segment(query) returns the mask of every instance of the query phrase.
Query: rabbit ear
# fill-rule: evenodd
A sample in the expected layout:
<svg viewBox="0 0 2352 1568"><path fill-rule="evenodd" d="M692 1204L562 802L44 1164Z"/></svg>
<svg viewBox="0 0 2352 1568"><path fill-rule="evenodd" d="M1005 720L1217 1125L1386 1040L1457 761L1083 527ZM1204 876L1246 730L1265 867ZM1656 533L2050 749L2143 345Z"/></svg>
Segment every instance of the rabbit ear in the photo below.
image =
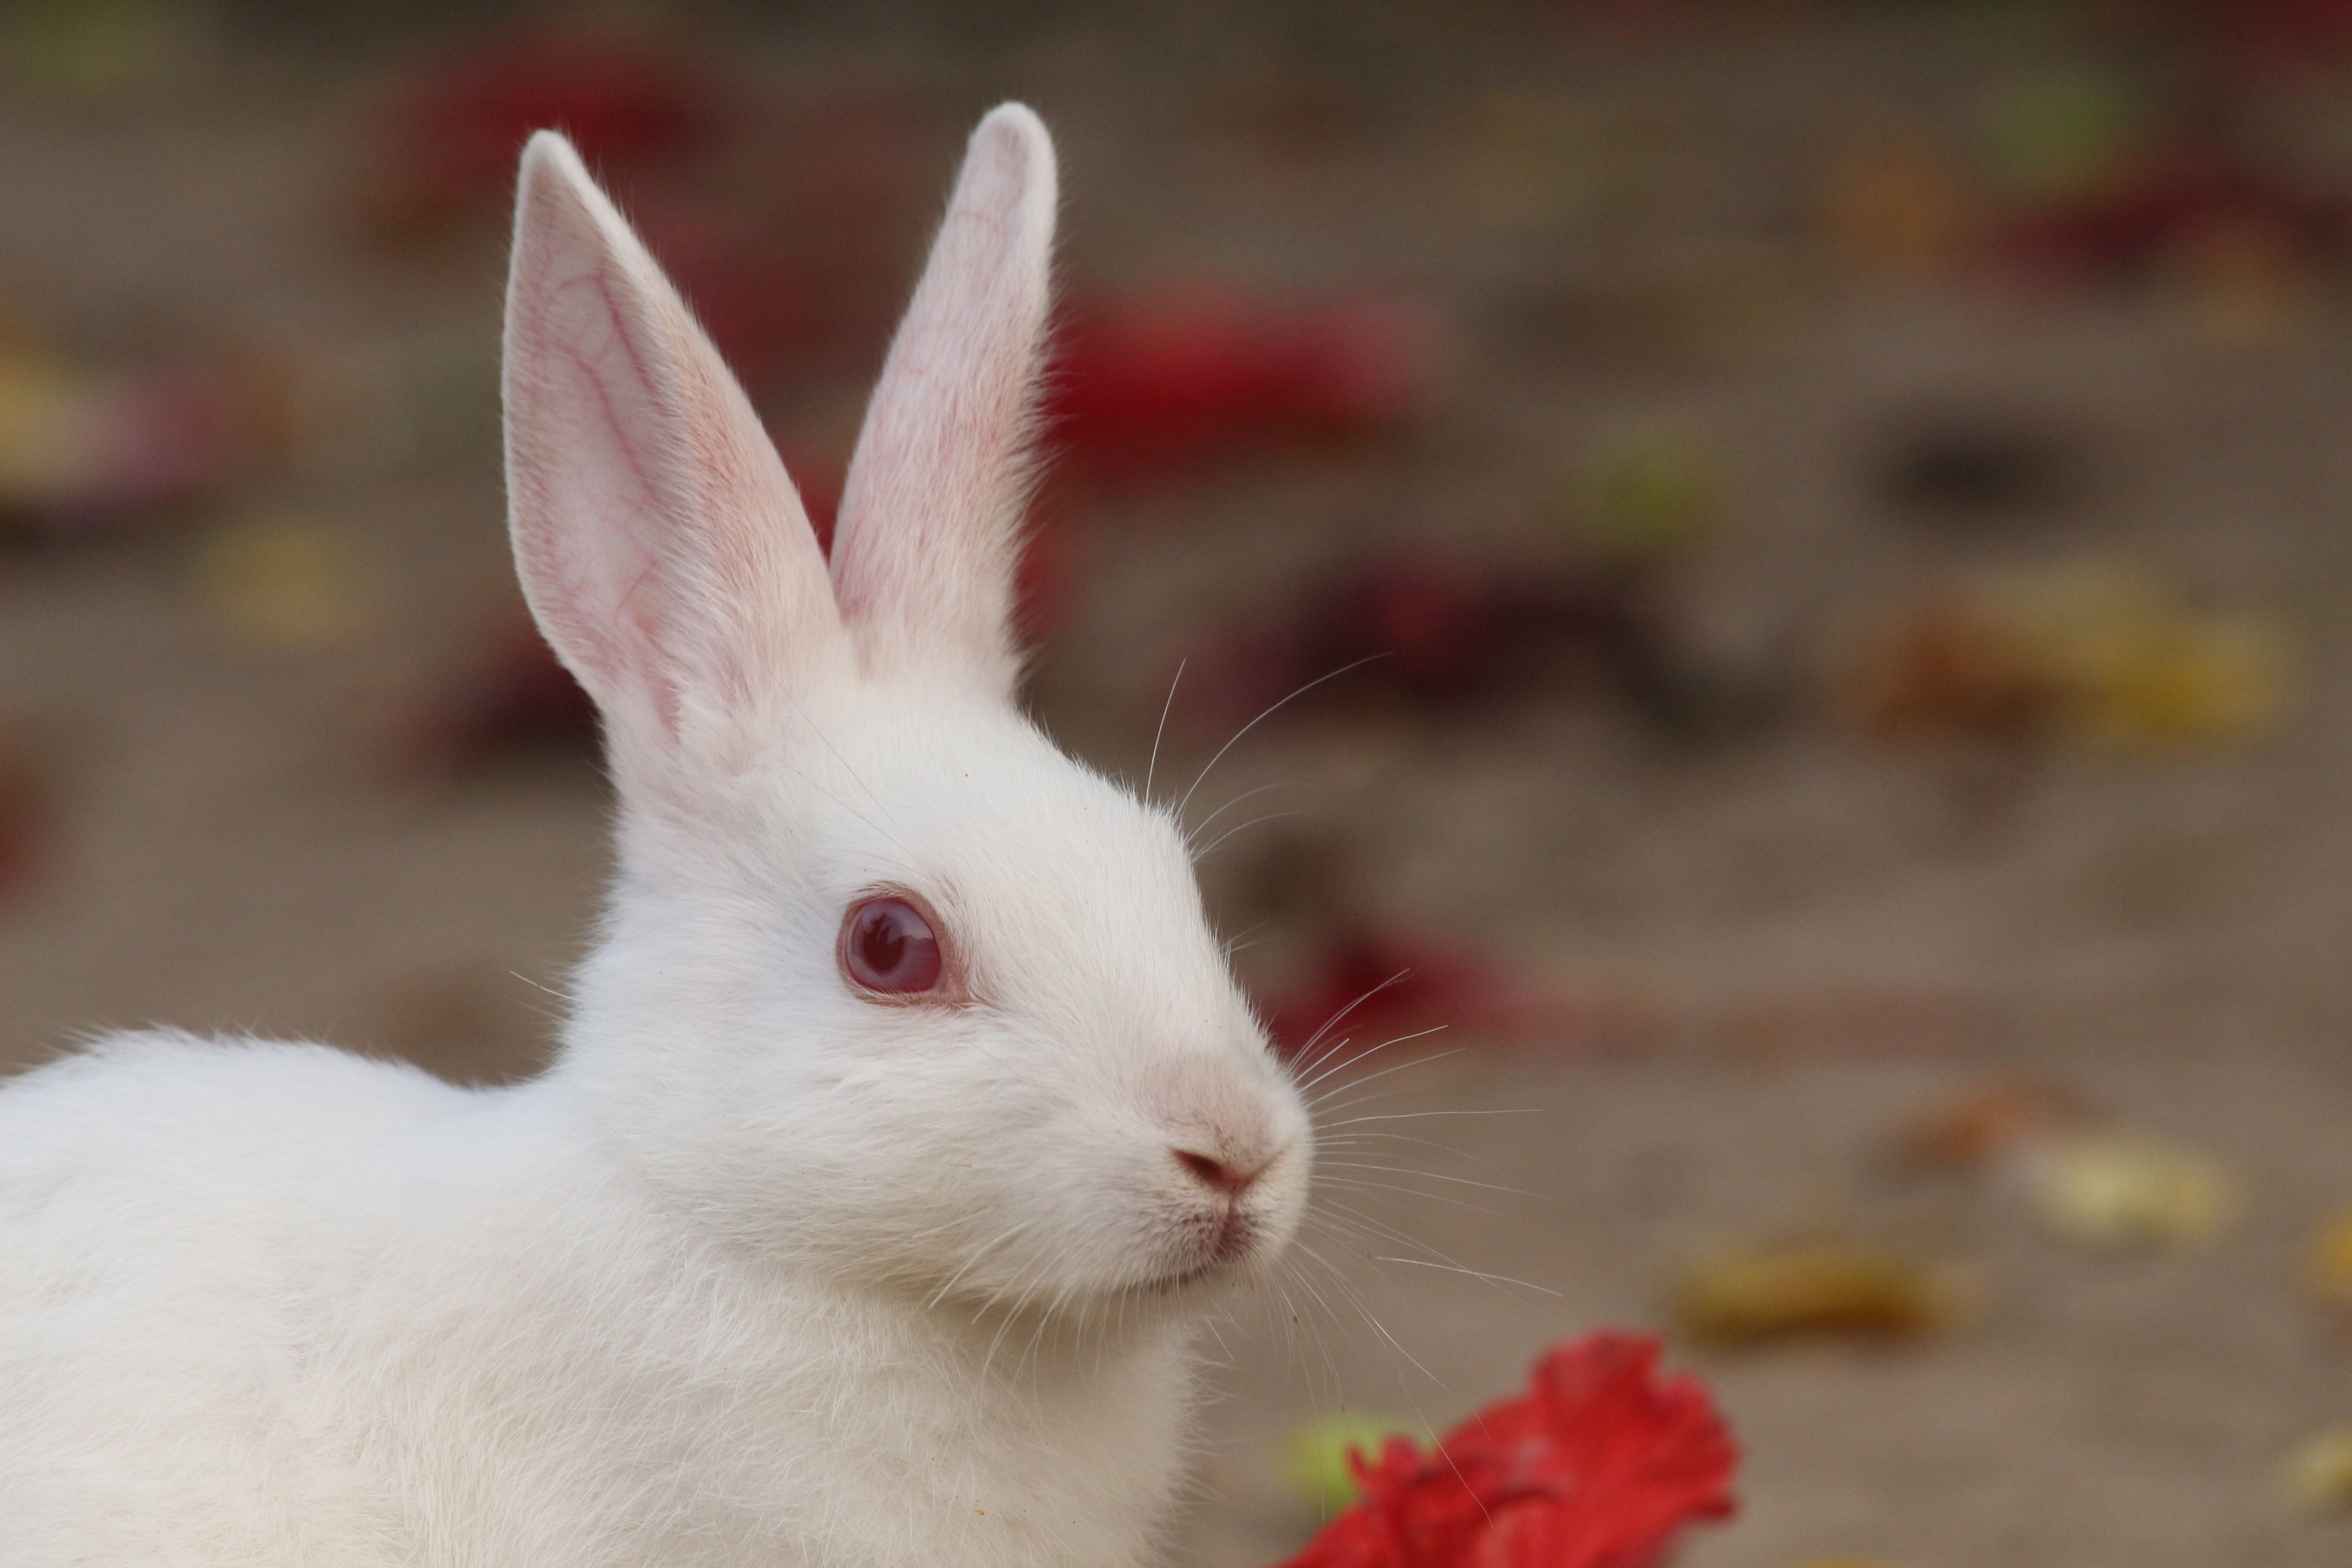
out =
<svg viewBox="0 0 2352 1568"><path fill-rule="evenodd" d="M1024 447L1047 310L1055 194L1055 152L1044 126L1027 107L1009 103L989 113L973 134L951 203L866 415L842 499L832 563L837 600L866 669L886 674L919 664L974 677L988 689L1009 696L1018 671L1011 622L1013 570L1027 478Z"/></svg>
<svg viewBox="0 0 2352 1568"><path fill-rule="evenodd" d="M504 388L511 535L523 587L543 634L599 704L622 784L719 731L758 739L761 703L785 699L848 659L822 554L798 497L750 404L670 284L561 135L541 132L523 153L505 341Z"/></svg>

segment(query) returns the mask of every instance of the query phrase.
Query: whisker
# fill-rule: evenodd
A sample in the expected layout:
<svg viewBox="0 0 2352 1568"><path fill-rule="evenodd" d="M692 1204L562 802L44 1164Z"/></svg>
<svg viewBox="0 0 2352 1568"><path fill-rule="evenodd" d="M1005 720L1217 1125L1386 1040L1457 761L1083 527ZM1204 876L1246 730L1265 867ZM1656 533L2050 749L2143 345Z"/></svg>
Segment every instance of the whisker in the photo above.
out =
<svg viewBox="0 0 2352 1568"><path fill-rule="evenodd" d="M1335 1325L1340 1322L1339 1316L1312 1282L1302 1274L1295 1277L1299 1286ZM1328 1344L1318 1339L1317 1342L1323 1354L1327 1369L1335 1388L1339 1385L1340 1379L1336 1362L1331 1356Z"/></svg>
<svg viewBox="0 0 2352 1568"><path fill-rule="evenodd" d="M576 1002L574 994L569 990L551 985L516 971L509 970L509 976L569 1004Z"/></svg>
<svg viewBox="0 0 2352 1568"><path fill-rule="evenodd" d="M1370 1192L1391 1192L1399 1194L1463 1208L1480 1214L1494 1215L1500 1211L1469 1200L1441 1194L1424 1193L1387 1184L1364 1182L1349 1178L1329 1177L1320 1179L1325 1185Z"/></svg>
<svg viewBox="0 0 2352 1568"><path fill-rule="evenodd" d="M1336 1095L1365 1085L1393 1073L1425 1065L1461 1054L1468 1047L1459 1047L1393 1065L1360 1079L1351 1079L1307 1101L1310 1113ZM1446 1026L1435 1026L1416 1035L1401 1037L1398 1043L1441 1031Z"/></svg>
<svg viewBox="0 0 2352 1568"><path fill-rule="evenodd" d="M1438 1455L1445 1459L1449 1468L1453 1469L1457 1479L1477 1505L1489 1528L1493 1526L1493 1517L1486 1500L1461 1472L1459 1466L1443 1441L1433 1445ZM1425 1426L1429 1425L1426 1416L1416 1411Z"/></svg>
<svg viewBox="0 0 2352 1568"><path fill-rule="evenodd" d="M1394 1037L1349 1056L1341 1056L1353 1037L1344 1037L1333 1042L1305 1070L1312 1074L1295 1085L1298 1092L1306 1094L1342 1069L1360 1063L1380 1051L1442 1030L1445 1026L1440 1025L1403 1036Z"/></svg>
<svg viewBox="0 0 2352 1568"><path fill-rule="evenodd" d="M1269 822L1301 816L1301 812L1294 809L1260 815L1223 832L1204 847L1192 854L1191 858L1195 864L1205 861L1226 841L1250 827Z"/></svg>
<svg viewBox="0 0 2352 1568"><path fill-rule="evenodd" d="M1408 969L1400 971L1374 985L1337 1011L1308 1037L1294 1055L1304 1058L1336 1026L1364 1002L1403 979L1411 973ZM1300 1073L1311 1071L1343 1045L1343 1041L1293 1071L1294 1080Z"/></svg>
<svg viewBox="0 0 2352 1568"><path fill-rule="evenodd" d="M1450 1145L1428 1139L1395 1132L1356 1132L1339 1137L1318 1137L1318 1148L1348 1148L1361 1141L1375 1140L1404 1142L1430 1149L1479 1166L1497 1175L1507 1176L1509 1173L1487 1161Z"/></svg>
<svg viewBox="0 0 2352 1568"><path fill-rule="evenodd" d="M836 762L878 809L887 816L888 806L851 764L798 700L786 691L783 697ZM791 771L866 825L873 827L903 850L905 847L887 828L855 810L797 765L787 763ZM767 748L770 755L781 746L781 741L776 747Z"/></svg>
<svg viewBox="0 0 2352 1568"><path fill-rule="evenodd" d="M1279 781L1252 787L1238 794L1211 813L1187 833L1186 841L1188 849L1200 835L1233 807L1252 797L1281 788L1305 788L1309 786L1303 781Z"/></svg>
<svg viewBox="0 0 2352 1568"><path fill-rule="evenodd" d="M1532 1108L1437 1110L1402 1113L1382 1113L1354 1117L1327 1124L1330 1129L1370 1122L1445 1116L1485 1116L1541 1113L1543 1108ZM1357 1103L1368 1103L1394 1097L1395 1091L1368 1098Z"/></svg>
<svg viewBox="0 0 2352 1568"><path fill-rule="evenodd" d="M1271 714L1306 692L1366 664L1389 656L1383 652L1365 657L1307 682L1271 704L1245 724L1211 758L1177 805L1176 814L1180 820L1190 800L1223 756L1248 733Z"/></svg>
<svg viewBox="0 0 2352 1568"><path fill-rule="evenodd" d="M984 1381L1005 1336L1024 1308L1029 1279L1045 1268L1050 1260L1041 1257L1021 1271L1011 1283L991 1297L991 1305L1001 1304L1004 1310L1004 1316L982 1364L980 1377Z"/></svg>
<svg viewBox="0 0 2352 1568"><path fill-rule="evenodd" d="M1360 1063L1379 1051L1444 1031L1448 1026L1442 1024L1386 1040L1352 1057L1335 1062L1298 1089L1302 1094L1318 1085L1343 1068ZM1434 1056L1417 1058L1412 1062L1399 1064L1399 1068L1438 1059L1444 1055L1455 1054L1455 1052L1446 1052ZM1368 1075L1363 1078L1349 1080L1342 1089L1368 1082L1383 1074ZM1308 1100L1310 1106L1320 1103L1320 1100L1329 1096L1326 1096ZM1334 1052L1340 1047L1335 1046ZM1336 1089L1333 1093L1341 1091Z"/></svg>
<svg viewBox="0 0 2352 1568"><path fill-rule="evenodd" d="M788 771L860 822L884 837L903 852L907 852L904 845L885 826L857 809L827 787L807 770L794 763L786 763ZM878 797L852 770L850 776L879 805ZM828 750L832 749L831 742L825 741ZM819 739L824 740L820 731ZM839 761L839 752L834 753ZM847 769L845 760L842 765Z"/></svg>
<svg viewBox="0 0 2352 1568"><path fill-rule="evenodd" d="M1188 660L1180 659L1165 700L1155 731L1147 768L1147 775L1140 796L1148 803L1150 799L1153 781L1156 776L1156 763L1174 699Z"/></svg>
<svg viewBox="0 0 2352 1568"><path fill-rule="evenodd" d="M1410 1263L1455 1272L1499 1286L1517 1286L1557 1299L1561 1293L1526 1280L1471 1268L1445 1252L1348 1205L1333 1205L1355 1218L1344 1222L1327 1215L1318 1216L1337 1236L1346 1237L1349 1230L1360 1228L1363 1234L1353 1238L1360 1242L1367 1236L1421 1249L1430 1255L1427 1258L1385 1257L1369 1252L1365 1255L1370 1261Z"/></svg>
<svg viewBox="0 0 2352 1568"><path fill-rule="evenodd" d="M1228 956L1251 945L1251 939L1272 923L1271 919L1262 919L1224 939L1224 950Z"/></svg>
<svg viewBox="0 0 2352 1568"><path fill-rule="evenodd" d="M1354 1298L1354 1304L1379 1334L1402 1356L1425 1376L1443 1388L1444 1384L1401 1343L1359 1298ZM1302 1253L1318 1262L1345 1285L1344 1278L1337 1268L1303 1241L1293 1241Z"/></svg>
<svg viewBox="0 0 2352 1568"><path fill-rule="evenodd" d="M1421 1121L1422 1117L1534 1117L1544 1112L1541 1105L1512 1105L1509 1110L1386 1110L1360 1117L1344 1117L1337 1121L1318 1122L1318 1131L1338 1131L1345 1126L1362 1126L1369 1121ZM1392 1100L1419 1091L1414 1089L1386 1089L1380 1093L1335 1105L1330 1110L1355 1110L1356 1105L1379 1105L1380 1100Z"/></svg>
<svg viewBox="0 0 2352 1568"><path fill-rule="evenodd" d="M1542 1195L1525 1189L1433 1172L1393 1166L1346 1161L1318 1161L1318 1169L1350 1169L1410 1176L1465 1185L1544 1202Z"/></svg>
<svg viewBox="0 0 2352 1568"><path fill-rule="evenodd" d="M976 1250L954 1274L926 1302L925 1310L934 1310L952 1290L955 1285L992 1250L1022 1235L1033 1227L1035 1220L1023 1220Z"/></svg>

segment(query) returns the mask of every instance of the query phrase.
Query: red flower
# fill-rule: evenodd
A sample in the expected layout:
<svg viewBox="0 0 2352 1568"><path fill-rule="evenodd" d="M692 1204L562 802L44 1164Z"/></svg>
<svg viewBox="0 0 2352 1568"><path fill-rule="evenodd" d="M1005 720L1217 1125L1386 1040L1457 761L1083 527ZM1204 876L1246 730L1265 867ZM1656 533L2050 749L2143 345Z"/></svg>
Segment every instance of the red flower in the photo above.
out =
<svg viewBox="0 0 2352 1568"><path fill-rule="evenodd" d="M1705 1390L1687 1374L1658 1381L1659 1344L1653 1339L1603 1332L1555 1349L1536 1363L1526 1395L1493 1404L1441 1438L1434 1452L1424 1454L1404 1437L1390 1437L1376 1458L1350 1456L1363 1497L1282 1568L1652 1568L1689 1521L1727 1518L1735 1507L1728 1488L1738 1452Z"/></svg>
<svg viewBox="0 0 2352 1568"><path fill-rule="evenodd" d="M1284 440L1348 437L1395 428L1419 410L1433 379L1432 330L1415 312L1399 305L1359 299L1299 309L1254 301L1236 296L1202 292L1147 302L1079 301L1057 335L1044 414L1055 459L1099 476L1147 475L1199 467L1221 456Z"/></svg>
<svg viewBox="0 0 2352 1568"><path fill-rule="evenodd" d="M1446 1026L1458 1037L1501 1046L1544 1046L1558 1049L1630 1054L1659 1046L1665 1024L1654 1006L1638 994L1549 987L1515 973L1466 947L1342 913L1297 984L1271 998L1265 1016L1276 1048L1308 1075L1381 1047L1381 1043Z"/></svg>

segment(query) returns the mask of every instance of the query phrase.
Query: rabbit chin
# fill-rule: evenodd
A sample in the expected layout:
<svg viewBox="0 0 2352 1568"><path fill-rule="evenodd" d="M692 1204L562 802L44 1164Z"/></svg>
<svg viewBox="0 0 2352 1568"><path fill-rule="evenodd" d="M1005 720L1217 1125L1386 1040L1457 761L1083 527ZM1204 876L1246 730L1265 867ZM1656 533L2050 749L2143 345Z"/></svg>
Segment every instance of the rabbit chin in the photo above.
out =
<svg viewBox="0 0 2352 1568"><path fill-rule="evenodd" d="M1186 1244L1174 1258L1163 1260L1135 1281L1118 1285L1101 1294L1121 1301L1164 1303L1172 1309L1186 1310L1203 1305L1215 1295L1253 1286L1274 1268L1287 1246L1287 1236L1273 1234L1263 1221L1246 1220L1210 1246Z"/></svg>
<svg viewBox="0 0 2352 1568"><path fill-rule="evenodd" d="M1162 1212L1143 1220L1125 1244L1070 1248L1027 1264L1009 1261L986 1279L967 1269L928 1292L933 1304L1030 1319L1060 1319L1085 1325L1110 1319L1139 1327L1205 1311L1259 1283L1276 1268L1298 1226L1305 1180L1286 1169L1271 1173L1270 1191L1230 1214L1196 1211L1171 1217ZM1287 1167L1305 1164L1300 1154L1282 1162Z"/></svg>
<svg viewBox="0 0 2352 1568"><path fill-rule="evenodd" d="M1085 1334L1108 1326L1147 1331L1170 1321L1198 1317L1228 1301L1236 1292L1249 1290L1273 1270L1284 1248L1281 1242L1255 1242L1230 1253L1181 1261L1163 1259L1118 1277L1033 1281L1015 1292L967 1288L961 1283L945 1296L934 1295L928 1304L937 1310L969 1312L977 1320L1010 1319L1060 1323Z"/></svg>
<svg viewBox="0 0 2352 1568"><path fill-rule="evenodd" d="M1206 1256L1112 1293L1120 1298L1166 1301L1174 1306L1191 1306L1203 1303L1217 1292L1255 1284L1277 1263L1285 1244L1261 1240L1255 1226L1245 1227L1238 1242L1220 1246Z"/></svg>

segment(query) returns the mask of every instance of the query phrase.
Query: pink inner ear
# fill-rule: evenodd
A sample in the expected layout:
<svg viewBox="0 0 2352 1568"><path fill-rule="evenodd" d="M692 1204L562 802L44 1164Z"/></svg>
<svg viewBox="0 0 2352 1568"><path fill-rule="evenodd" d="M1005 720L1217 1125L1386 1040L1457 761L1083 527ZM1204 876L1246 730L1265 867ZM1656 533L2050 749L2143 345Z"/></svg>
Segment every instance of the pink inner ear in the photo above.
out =
<svg viewBox="0 0 2352 1568"><path fill-rule="evenodd" d="M1027 407L1047 305L1054 183L1052 146L1032 113L1010 105L991 114L976 132L958 187L876 392L845 489L833 564L837 596L869 666L929 665L961 669L992 686L1010 688L1015 666L1010 617Z"/></svg>
<svg viewBox="0 0 2352 1568"><path fill-rule="evenodd" d="M563 257L577 269L517 294L508 347L521 373L509 377L509 408L516 482L528 485L543 504L516 509L517 542L535 607L562 651L605 689L634 688L651 700L665 729L675 727L677 696L664 637L660 545L664 489L650 440L664 399L649 371L649 353L635 338L609 257Z"/></svg>
<svg viewBox="0 0 2352 1568"><path fill-rule="evenodd" d="M860 458L877 471L872 487L858 485L856 469L844 504L862 516L871 510L888 509L876 522L898 536L875 542L867 555L876 566L836 583L836 595L845 616L855 623L879 611L900 614L922 593L928 550L939 548L938 535L950 529L971 533L992 525L1012 503L1031 371L1031 353L1021 346L989 341L991 322L909 319L890 358L890 400L877 400L861 441ZM969 254L941 286L959 296L985 296L992 280ZM884 520L893 510L907 521L893 523Z"/></svg>
<svg viewBox="0 0 2352 1568"><path fill-rule="evenodd" d="M748 718L777 683L813 677L840 640L825 568L789 481L752 410L673 289L558 138L541 138L527 155L507 333L509 464L515 544L526 589L544 632L613 721L649 721L674 738L689 692Z"/></svg>

